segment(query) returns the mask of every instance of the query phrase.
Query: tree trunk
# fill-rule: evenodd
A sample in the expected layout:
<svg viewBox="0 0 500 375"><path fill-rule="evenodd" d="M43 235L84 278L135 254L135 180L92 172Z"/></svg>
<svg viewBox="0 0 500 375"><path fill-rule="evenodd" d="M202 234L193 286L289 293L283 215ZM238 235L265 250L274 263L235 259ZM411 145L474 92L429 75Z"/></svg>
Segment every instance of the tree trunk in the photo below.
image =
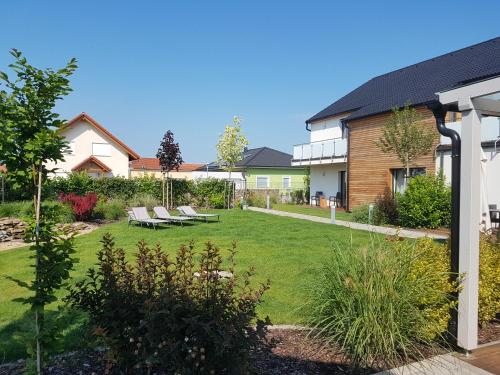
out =
<svg viewBox="0 0 500 375"><path fill-rule="evenodd" d="M408 154L406 157L406 171L405 186L405 190L406 190L408 183L408 181L410 177L410 167L408 158Z"/></svg>
<svg viewBox="0 0 500 375"><path fill-rule="evenodd" d="M165 208L165 173L163 173L162 176L163 176L162 183L162 204Z"/></svg>
<svg viewBox="0 0 500 375"><path fill-rule="evenodd" d="M231 190L232 186L231 177L231 168L229 171L229 175L228 188L229 186L228 193L228 209L232 208L231 207L231 197L232 193Z"/></svg>
<svg viewBox="0 0 500 375"><path fill-rule="evenodd" d="M39 287L40 283L38 282L40 277L39 271L40 255L39 243L40 221L41 195L42 173L42 167L40 164L37 177L35 200L35 247L36 251L35 262L35 275L36 283ZM43 328L44 313L44 309L43 305L38 305L38 301L36 301L37 306L35 306L35 318L36 340L36 362L37 374L40 375L42 366L40 334ZM38 290L34 293L38 294Z"/></svg>
<svg viewBox="0 0 500 375"><path fill-rule="evenodd" d="M169 208L169 174L167 171L166 178L166 205L167 211Z"/></svg>
<svg viewBox="0 0 500 375"><path fill-rule="evenodd" d="M171 179L170 182L170 202L171 208L172 210L174 206L173 195L173 179Z"/></svg>

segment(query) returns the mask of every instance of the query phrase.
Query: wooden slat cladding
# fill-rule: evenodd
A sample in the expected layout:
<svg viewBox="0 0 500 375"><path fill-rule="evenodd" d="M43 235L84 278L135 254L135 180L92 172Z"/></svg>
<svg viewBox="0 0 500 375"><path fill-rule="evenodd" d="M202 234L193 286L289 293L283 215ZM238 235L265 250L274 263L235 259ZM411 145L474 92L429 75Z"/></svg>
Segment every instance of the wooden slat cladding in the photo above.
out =
<svg viewBox="0 0 500 375"><path fill-rule="evenodd" d="M349 210L360 205L375 202L378 196L384 193L385 188L392 188L391 168L404 168L396 156L382 152L374 143L383 135L383 128L391 113L385 113L349 122L348 178ZM435 126L435 120L431 111L424 107L418 107L418 111L423 117L421 125L432 129L435 133L435 139L432 151L427 155L420 158L410 166L414 167L424 167L429 172L435 172L435 148L439 142L439 135Z"/></svg>

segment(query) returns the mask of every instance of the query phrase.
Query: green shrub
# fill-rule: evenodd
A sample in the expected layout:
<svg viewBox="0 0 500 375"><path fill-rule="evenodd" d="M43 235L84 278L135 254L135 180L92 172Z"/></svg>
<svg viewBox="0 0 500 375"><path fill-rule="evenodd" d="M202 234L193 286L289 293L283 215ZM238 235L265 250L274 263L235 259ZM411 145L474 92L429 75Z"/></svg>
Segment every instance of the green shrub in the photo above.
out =
<svg viewBox="0 0 500 375"><path fill-rule="evenodd" d="M102 177L94 180L95 189L94 192L98 194L100 197L104 197L108 199L115 199L115 198L127 200L133 198L138 192L138 186L135 179L129 179L122 177Z"/></svg>
<svg viewBox="0 0 500 375"><path fill-rule="evenodd" d="M98 219L113 220L117 220L126 216L126 212L125 210L126 206L125 202L119 199L113 199L106 201L102 200L98 201L98 202L93 211L93 216Z"/></svg>
<svg viewBox="0 0 500 375"><path fill-rule="evenodd" d="M291 199L292 203L300 205L305 203L306 202L304 190L300 189L299 190L295 190L291 191L290 196L291 194Z"/></svg>
<svg viewBox="0 0 500 375"><path fill-rule="evenodd" d="M43 188L44 189L43 196L47 197L54 200L58 198L61 193L67 194L74 193L81 196L86 195L87 193L95 191L95 182L96 180L84 172L69 173L67 177L57 177L47 180Z"/></svg>
<svg viewBox="0 0 500 375"><path fill-rule="evenodd" d="M151 210L156 206L161 206L162 204L161 199L158 198L153 196L144 194L145 195L139 195L127 201L127 206L128 208L137 207L145 207L149 210Z"/></svg>
<svg viewBox="0 0 500 375"><path fill-rule="evenodd" d="M223 208L225 204L226 199L225 198L228 194L228 189L231 185L225 180L221 180L212 178L208 178L197 181L194 190L195 200L196 206L202 207Z"/></svg>
<svg viewBox="0 0 500 375"><path fill-rule="evenodd" d="M317 329L318 334L341 349L350 359L353 367L391 368L409 360L419 359L422 346L435 347L435 341L445 330L448 317L448 309L454 305L449 298L449 291L453 289L448 280L450 275L447 268L435 267L430 263L420 264L421 260L431 259L441 252L439 259L443 261L448 258L447 252L440 247L436 248L431 240L427 239L416 242L410 241L378 241L374 239L367 248L347 248L333 247L331 258L326 261L311 287L311 297L306 306L305 311L309 316L307 323Z"/></svg>
<svg viewBox="0 0 500 375"><path fill-rule="evenodd" d="M18 202L12 202L0 204L0 217L14 217L25 220L32 219L34 216L34 209L33 202L29 201L20 201ZM67 205L57 201L44 201L42 204L42 212L46 212L50 217L51 221L58 223L70 223L74 221L74 216L70 207Z"/></svg>
<svg viewBox="0 0 500 375"><path fill-rule="evenodd" d="M352 219L354 222L368 224L369 222L369 206L367 205L362 205L355 207L352 211ZM374 209L375 211L375 206Z"/></svg>
<svg viewBox="0 0 500 375"><path fill-rule="evenodd" d="M195 256L193 245L180 247L173 263L159 246L150 249L144 241L139 242L135 261L127 263L123 249L117 249L110 234L106 234L102 240L103 247L98 253L98 269L89 269L86 279L71 290L68 299L71 304L89 313L96 331L126 374L133 368L157 368L168 369L170 373L195 374L244 374L251 373L250 350L255 349L265 333L264 322L257 319L255 309L261 303L263 294L268 288L267 284L256 289L251 286L253 271L245 272L241 278L235 275L235 244L231 250L225 268L235 277L224 279L219 273L222 269L223 260L218 248L209 243L199 256Z"/></svg>
<svg viewBox="0 0 500 375"><path fill-rule="evenodd" d="M413 228L436 228L449 226L451 218L451 191L450 187L446 185L443 175L436 176L429 174L427 175L422 175L411 178L404 194L398 196L398 214L401 226Z"/></svg>
<svg viewBox="0 0 500 375"><path fill-rule="evenodd" d="M482 235L480 242L479 289L479 320L481 324L488 322L496 318L496 314L500 312L500 244L492 238L488 238L486 235Z"/></svg>
<svg viewBox="0 0 500 375"><path fill-rule="evenodd" d="M33 207L33 201L18 201L16 202L9 202L0 204L0 217L14 217L24 219L32 217Z"/></svg>
<svg viewBox="0 0 500 375"><path fill-rule="evenodd" d="M374 219L373 221L375 225L389 224L392 225L398 225L399 221L398 216L397 206L397 202L392 193L387 187L383 194L378 197L375 203L374 215Z"/></svg>
<svg viewBox="0 0 500 375"><path fill-rule="evenodd" d="M267 195L269 192L270 200L270 206L277 203L279 196L279 192L274 190L270 191L256 190L250 190L246 192L246 199L249 206L264 208L266 208L267 202Z"/></svg>

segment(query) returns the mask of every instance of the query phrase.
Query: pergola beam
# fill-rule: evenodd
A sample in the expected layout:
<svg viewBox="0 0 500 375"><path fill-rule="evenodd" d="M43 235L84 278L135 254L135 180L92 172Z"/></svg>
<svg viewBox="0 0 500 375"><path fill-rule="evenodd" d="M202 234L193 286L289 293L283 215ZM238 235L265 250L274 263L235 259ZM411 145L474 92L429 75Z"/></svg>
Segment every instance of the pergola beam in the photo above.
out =
<svg viewBox="0 0 500 375"><path fill-rule="evenodd" d="M479 243L480 221L480 170L481 148L481 119L483 115L500 116L500 102L492 97L486 97L500 92L500 77L496 77L443 92L438 93L440 104L448 106L455 106L462 113L461 134L460 198L459 258L458 265L459 273L464 276L458 302L458 314L457 345L468 351L477 348L479 273Z"/></svg>

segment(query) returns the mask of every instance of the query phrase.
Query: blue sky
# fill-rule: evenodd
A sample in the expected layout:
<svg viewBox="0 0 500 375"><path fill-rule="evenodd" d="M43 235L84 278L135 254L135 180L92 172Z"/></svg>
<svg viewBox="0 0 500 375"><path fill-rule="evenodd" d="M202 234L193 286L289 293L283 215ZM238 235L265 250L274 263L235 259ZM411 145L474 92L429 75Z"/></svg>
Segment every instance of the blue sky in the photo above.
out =
<svg viewBox="0 0 500 375"><path fill-rule="evenodd" d="M56 108L67 120L80 112L87 112L142 156L154 156L164 132L169 129L173 131L187 162L206 162L215 158L215 144L225 125L231 123L233 115L239 115L251 147L269 146L291 153L293 144L307 142L309 136L304 127L305 120L371 77L500 35L500 1L300 1L99 1L33 1L3 1L2 8L0 47L0 69L5 71L11 60L8 50L13 47L21 50L38 67L61 67L70 57L77 57L80 67L72 79L73 93Z"/></svg>

